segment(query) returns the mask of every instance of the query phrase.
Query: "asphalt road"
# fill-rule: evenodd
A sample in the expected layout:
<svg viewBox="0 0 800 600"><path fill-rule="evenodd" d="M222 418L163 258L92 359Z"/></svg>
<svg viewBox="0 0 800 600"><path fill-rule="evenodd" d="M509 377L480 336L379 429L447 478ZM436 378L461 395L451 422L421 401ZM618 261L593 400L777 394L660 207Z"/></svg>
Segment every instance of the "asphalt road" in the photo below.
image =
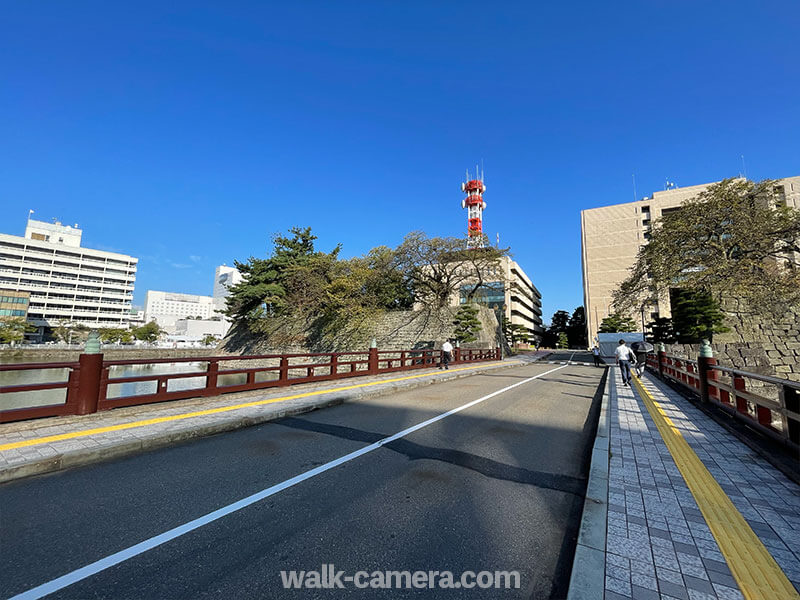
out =
<svg viewBox="0 0 800 600"><path fill-rule="evenodd" d="M602 368L542 363L484 374L340 406L134 456L0 485L0 597L11 597L71 573L71 581L48 598L372 598L395 597L457 598L563 598L566 594L599 408ZM520 589L356 589L351 583L344 589L284 590L281 570L318 570L329 563L351 576L359 571L452 571L457 582L464 571L519 571ZM260 499L157 545L151 538L273 486L278 487ZM130 552L118 562L84 578L73 572L147 540L152 542ZM382 445L371 444L515 384L520 384ZM327 470L290 485L285 481L319 467ZM328 463L359 450L365 453L336 465ZM591 356L577 353L573 360L591 362ZM552 357L562 361L572 353Z"/></svg>

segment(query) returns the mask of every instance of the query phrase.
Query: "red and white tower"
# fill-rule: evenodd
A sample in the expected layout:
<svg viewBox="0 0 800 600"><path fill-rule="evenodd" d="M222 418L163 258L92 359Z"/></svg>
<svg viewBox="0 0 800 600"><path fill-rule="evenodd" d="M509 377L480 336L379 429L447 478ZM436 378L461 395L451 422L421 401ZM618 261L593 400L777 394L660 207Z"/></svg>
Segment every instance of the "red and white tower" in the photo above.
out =
<svg viewBox="0 0 800 600"><path fill-rule="evenodd" d="M462 208L467 208L468 212L468 247L479 248L484 247L484 237L482 225L482 214L486 206L482 195L485 191L486 187L483 182L483 178L478 178L477 167L475 179L471 179L468 170L466 176L467 181L461 184L461 190L467 194L466 198L462 200Z"/></svg>

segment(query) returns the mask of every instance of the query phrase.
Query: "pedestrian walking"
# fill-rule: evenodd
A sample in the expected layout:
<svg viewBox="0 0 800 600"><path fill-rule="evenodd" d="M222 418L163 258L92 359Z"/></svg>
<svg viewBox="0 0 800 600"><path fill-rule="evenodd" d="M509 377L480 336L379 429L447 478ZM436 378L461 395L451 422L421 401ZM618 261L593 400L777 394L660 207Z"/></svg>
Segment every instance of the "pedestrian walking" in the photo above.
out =
<svg viewBox="0 0 800 600"><path fill-rule="evenodd" d="M620 339L619 344L615 351L616 362L619 365L624 385L629 386L632 378L631 371L631 360L636 361L636 355L630 348L626 346L625 340Z"/></svg>
<svg viewBox="0 0 800 600"><path fill-rule="evenodd" d="M599 348L596 344L592 349L592 352L594 361L594 365L595 367L599 367L601 366L600 359L600 352Z"/></svg>
<svg viewBox="0 0 800 600"><path fill-rule="evenodd" d="M445 340L445 341L442 345L442 354L441 361L439 367L440 371L443 367L445 369L449 369L449 364L451 360L452 356L453 347L449 340Z"/></svg>

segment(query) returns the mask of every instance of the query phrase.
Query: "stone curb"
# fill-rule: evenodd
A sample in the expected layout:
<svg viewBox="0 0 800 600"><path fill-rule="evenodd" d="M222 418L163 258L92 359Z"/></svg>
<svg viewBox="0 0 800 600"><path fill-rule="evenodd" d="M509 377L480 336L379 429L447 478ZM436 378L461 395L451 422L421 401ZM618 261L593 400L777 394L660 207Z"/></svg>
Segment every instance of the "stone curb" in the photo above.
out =
<svg viewBox="0 0 800 600"><path fill-rule="evenodd" d="M485 369L449 374L442 373L428 379L421 379L378 386L374 389L354 390L324 394L300 401L292 405L274 404L277 410L257 416L238 416L232 413L229 418L213 423L202 424L177 431L165 431L146 437L97 448L84 448L0 469L0 483L107 460L154 449L165 447L174 443L230 431L341 404L345 402L372 398L434 384L468 377L490 371L526 365L515 360L513 364L488 364ZM527 363L539 362L543 356Z"/></svg>
<svg viewBox="0 0 800 600"><path fill-rule="evenodd" d="M610 366L608 372L606 386L602 400L597 432L592 452L589 478L567 596L567 600L604 600L608 500L610 444L610 397L616 391L612 384L614 380L614 367Z"/></svg>

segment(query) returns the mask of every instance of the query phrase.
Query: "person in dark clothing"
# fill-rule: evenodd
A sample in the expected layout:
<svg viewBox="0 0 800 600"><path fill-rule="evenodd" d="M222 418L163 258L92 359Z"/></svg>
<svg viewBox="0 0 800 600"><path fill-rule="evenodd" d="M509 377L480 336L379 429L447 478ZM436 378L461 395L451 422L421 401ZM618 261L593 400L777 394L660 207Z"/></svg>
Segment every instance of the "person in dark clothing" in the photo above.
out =
<svg viewBox="0 0 800 600"><path fill-rule="evenodd" d="M599 348L596 344L592 349L592 351L594 362L594 366L596 367L600 367L601 365L600 356L600 352Z"/></svg>

